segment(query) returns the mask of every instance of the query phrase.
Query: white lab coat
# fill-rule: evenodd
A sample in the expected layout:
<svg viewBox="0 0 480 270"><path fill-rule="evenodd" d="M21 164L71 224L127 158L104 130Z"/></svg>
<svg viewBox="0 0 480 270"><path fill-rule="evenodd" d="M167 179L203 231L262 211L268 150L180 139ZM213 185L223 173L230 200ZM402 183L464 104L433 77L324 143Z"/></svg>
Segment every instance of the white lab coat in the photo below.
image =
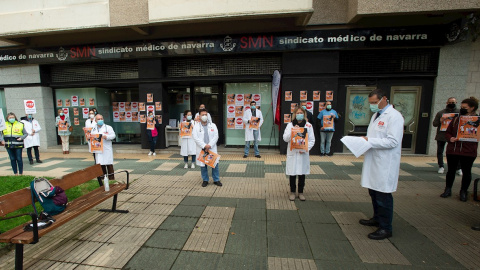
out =
<svg viewBox="0 0 480 270"><path fill-rule="evenodd" d="M196 155L196 144L193 138L191 137L182 137L181 140L181 144L180 155L183 156ZM192 120L189 122L194 126L195 126L195 122L196 121ZM192 132L193 134L193 129Z"/></svg>
<svg viewBox="0 0 480 270"><path fill-rule="evenodd" d="M41 126L40 126L38 121L34 119L33 119L31 123L27 120L23 120L21 121L24 125L25 130L28 132L28 136L24 139L24 146L25 148L29 148L35 146L40 146L40 137L38 132L41 130ZM34 130L36 134L32 135L30 134L32 134L32 130Z"/></svg>
<svg viewBox="0 0 480 270"><path fill-rule="evenodd" d="M204 168L205 164L197 160L200 155L201 150L207 145L204 141L204 128L202 124L203 123L197 123L194 127L192 132L192 136L196 144L196 153L197 159L196 164ZM211 151L218 153L217 151L217 147L216 143L217 143L219 137L218 133L218 129L214 123L208 123L208 135L209 141L208 145L212 146L211 147Z"/></svg>
<svg viewBox="0 0 480 270"><path fill-rule="evenodd" d="M208 118L207 122L209 123L213 123L211 115L208 113L207 114L207 118ZM199 113L197 112L194 119L196 120L201 118L199 118Z"/></svg>
<svg viewBox="0 0 480 270"><path fill-rule="evenodd" d="M112 140L114 140L116 136L116 135L112 127L108 125L104 124L103 126L99 128L96 124L92 129L91 134L102 134L103 146L103 153L95 153L95 156L96 164L107 165L112 165L113 163L113 153Z"/></svg>
<svg viewBox="0 0 480 270"><path fill-rule="evenodd" d="M249 128L249 124L248 121L250 121L252 116L252 112L250 108L249 110L245 110L243 117L243 121L245 125L245 141L254 141L253 131L254 130ZM261 141L261 134L260 129L263 123L264 119L263 120L263 115L261 111L257 109L255 109L256 111L256 118L257 116L260 120L258 131L258 141Z"/></svg>
<svg viewBox="0 0 480 270"><path fill-rule="evenodd" d="M87 119L85 122L85 127L90 128L88 127L92 127L93 128L96 124L95 120Z"/></svg>
<svg viewBox="0 0 480 270"><path fill-rule="evenodd" d="M368 141L373 147L365 153L361 179L361 185L366 188L385 193L391 193L396 191L398 182L400 165L402 141L403 136L404 120L400 112L389 106L375 121L376 113L372 117L367 132Z"/></svg>
<svg viewBox="0 0 480 270"><path fill-rule="evenodd" d="M284 141L288 143L287 148L286 171L286 175L292 176L295 175L306 175L310 174L310 165L309 152L305 152L299 149L294 149L290 152L291 130L294 124L289 123L286 128L284 132L283 137ZM305 125L305 128L307 128L308 136L308 150L311 150L315 143L315 137L313 127L308 121ZM302 155L301 152L304 152Z"/></svg>

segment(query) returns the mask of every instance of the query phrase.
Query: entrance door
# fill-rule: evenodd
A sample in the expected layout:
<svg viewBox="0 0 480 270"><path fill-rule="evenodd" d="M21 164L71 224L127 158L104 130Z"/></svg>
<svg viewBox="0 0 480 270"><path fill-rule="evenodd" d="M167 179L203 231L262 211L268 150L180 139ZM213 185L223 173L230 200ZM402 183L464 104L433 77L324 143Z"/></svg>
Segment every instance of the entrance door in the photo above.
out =
<svg viewBox="0 0 480 270"><path fill-rule="evenodd" d="M198 111L199 105L204 104L212 118L212 120L217 126L219 133L219 140L217 144L223 144L224 142L223 124L222 103L222 91L218 85L207 85L203 86L195 85L194 88L194 104L192 104L192 111L195 115Z"/></svg>
<svg viewBox="0 0 480 270"><path fill-rule="evenodd" d="M364 136L367 134L367 130L372 114L370 110L368 99L368 94L373 90L377 88L373 86L371 87L366 87L362 86L360 87L354 86L356 87L347 87L347 104L345 122L345 135L358 136Z"/></svg>
<svg viewBox="0 0 480 270"><path fill-rule="evenodd" d="M415 145L417 133L418 125L419 110L420 104L422 86L391 86L391 104L394 104L396 109L403 115L404 119L404 134L402 142L402 151L406 153L415 153Z"/></svg>

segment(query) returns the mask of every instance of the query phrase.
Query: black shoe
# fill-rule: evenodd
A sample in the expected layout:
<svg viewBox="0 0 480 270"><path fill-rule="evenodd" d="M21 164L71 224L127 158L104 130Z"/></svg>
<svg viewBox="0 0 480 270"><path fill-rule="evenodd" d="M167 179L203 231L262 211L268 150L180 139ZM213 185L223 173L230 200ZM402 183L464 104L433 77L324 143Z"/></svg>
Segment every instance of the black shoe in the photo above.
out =
<svg viewBox="0 0 480 270"><path fill-rule="evenodd" d="M40 160L36 160L37 163L42 163L44 162Z"/></svg>
<svg viewBox="0 0 480 270"><path fill-rule="evenodd" d="M377 221L372 218L370 219L360 219L359 222L361 225L368 226L374 226L378 227L379 225L378 221Z"/></svg>
<svg viewBox="0 0 480 270"><path fill-rule="evenodd" d="M321 153L320 156L325 156L325 153Z"/></svg>
<svg viewBox="0 0 480 270"><path fill-rule="evenodd" d="M31 165L35 164L34 163L33 160L30 160L29 163Z"/></svg>
<svg viewBox="0 0 480 270"><path fill-rule="evenodd" d="M451 190L451 188L445 188L444 193L441 194L440 197L445 198L450 197L452 195Z"/></svg>
<svg viewBox="0 0 480 270"><path fill-rule="evenodd" d="M330 152L326 155L329 156L333 156L333 152Z"/></svg>
<svg viewBox="0 0 480 270"><path fill-rule="evenodd" d="M259 155L254 156L257 158L261 158L261 156Z"/></svg>
<svg viewBox="0 0 480 270"><path fill-rule="evenodd" d="M477 225L473 225L472 228L471 226L472 230L480 231L480 224L475 224Z"/></svg>
<svg viewBox="0 0 480 270"><path fill-rule="evenodd" d="M247 158L249 156L245 155L244 154L243 158Z"/></svg>
<svg viewBox="0 0 480 270"><path fill-rule="evenodd" d="M467 201L468 193L467 191L463 190L461 190L460 193L460 201L465 202Z"/></svg>
<svg viewBox="0 0 480 270"><path fill-rule="evenodd" d="M388 238L392 236L392 232L388 231L384 229L378 229L378 230L372 233L368 234L368 238L375 240L382 240Z"/></svg>
<svg viewBox="0 0 480 270"><path fill-rule="evenodd" d="M203 181L202 183L202 187L206 187L208 185L208 181Z"/></svg>
<svg viewBox="0 0 480 270"><path fill-rule="evenodd" d="M223 185L220 181L216 181L215 183L214 181L214 185L220 186L224 186Z"/></svg>

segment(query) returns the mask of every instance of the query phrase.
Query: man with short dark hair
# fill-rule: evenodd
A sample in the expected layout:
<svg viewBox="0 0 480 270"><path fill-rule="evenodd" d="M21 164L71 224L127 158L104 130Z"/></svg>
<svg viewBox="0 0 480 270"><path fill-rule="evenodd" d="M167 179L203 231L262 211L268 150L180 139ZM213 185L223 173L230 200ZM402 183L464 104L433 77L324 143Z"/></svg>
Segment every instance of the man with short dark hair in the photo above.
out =
<svg viewBox="0 0 480 270"><path fill-rule="evenodd" d="M245 125L245 145L244 154L243 158L247 158L249 153L250 146L250 142L253 141L254 143L254 150L256 158L261 158L259 151L258 146L259 141L261 141L261 135L260 128L263 123L263 116L260 110L256 108L256 101L250 101L250 110L245 110L243 117L243 121ZM252 117L256 117L255 123L255 127L250 128L251 120L252 122Z"/></svg>
<svg viewBox="0 0 480 270"><path fill-rule="evenodd" d="M459 109L455 107L457 102L455 97L449 97L446 103L446 108L437 112L433 121L433 126L437 128L436 133L435 139L437 142L437 162L439 167L438 171L439 175L444 173L444 164L443 155L447 141L445 137L446 129L445 127L442 131L442 123L447 126L451 119L445 116L445 114L459 113ZM459 162L457 169L457 174L462 175L461 167Z"/></svg>
<svg viewBox="0 0 480 270"><path fill-rule="evenodd" d="M393 198L392 193L396 191L398 182L400 166L401 151L403 134L404 120L403 116L389 104L386 95L379 89L375 89L369 95L368 100L370 104L370 110L374 112L367 130L367 136L363 137L372 147L365 153L361 179L361 185L368 189L372 202L374 215L371 219L361 219L359 223L366 226L375 226L379 227L376 231L368 235L369 238L375 240L381 240L392 236L393 204Z"/></svg>

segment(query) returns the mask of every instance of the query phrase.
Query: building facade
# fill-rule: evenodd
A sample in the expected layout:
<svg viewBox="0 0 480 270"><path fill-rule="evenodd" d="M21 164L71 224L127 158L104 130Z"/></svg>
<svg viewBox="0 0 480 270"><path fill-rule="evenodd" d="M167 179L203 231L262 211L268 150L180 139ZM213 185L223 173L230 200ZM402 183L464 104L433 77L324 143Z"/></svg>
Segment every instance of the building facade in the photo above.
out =
<svg viewBox="0 0 480 270"><path fill-rule="evenodd" d="M220 131L220 143L230 146L244 145L243 124L239 122L243 110L248 108L250 100L256 100L265 117L261 145L276 147L284 154L287 146L281 138L293 106L305 100L315 117L326 101L331 100L334 108L340 115L332 146L335 152L346 151L338 140L345 135L364 135L370 118L367 96L372 89L380 88L386 91L390 101L405 116L404 153L435 155L436 147L434 140L435 129L431 125L435 113L443 108L448 97L453 96L460 100L470 96L480 97L480 44L474 41L479 30L480 1L363 1L359 0L241 1L199 1L126 0L22 1L3 1L0 17L0 106L5 114L11 111L19 115L25 115L24 100L35 100L37 111L35 117L45 127L41 139L44 148L59 144L55 128L56 109L62 108L76 124L70 140L72 144L84 144L83 127L86 115L83 111L95 107L116 130L118 143L138 144L140 148L147 148L146 124L141 121L149 109L162 120L158 149L174 145L178 131L170 128L182 120L182 114L187 108L195 112L200 104L205 104ZM281 128L273 123L272 73L276 70L281 72ZM315 146L311 152L318 155L319 147Z"/></svg>

